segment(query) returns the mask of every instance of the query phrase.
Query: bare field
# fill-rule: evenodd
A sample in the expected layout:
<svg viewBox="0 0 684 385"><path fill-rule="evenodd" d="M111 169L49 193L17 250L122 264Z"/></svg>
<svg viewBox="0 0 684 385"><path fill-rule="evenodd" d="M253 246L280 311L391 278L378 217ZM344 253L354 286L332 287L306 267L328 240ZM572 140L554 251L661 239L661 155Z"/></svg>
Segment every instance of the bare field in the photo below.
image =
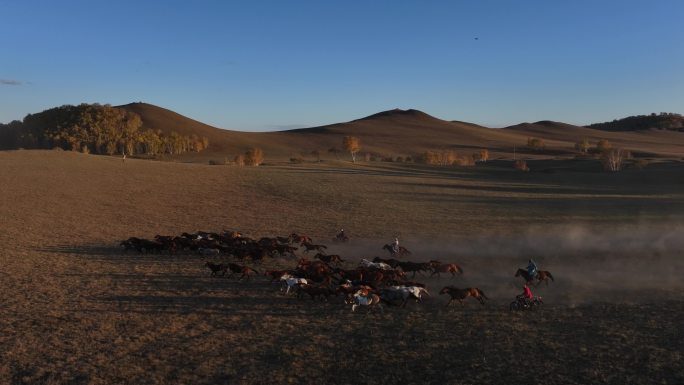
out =
<svg viewBox="0 0 684 385"><path fill-rule="evenodd" d="M473 168L438 168L409 164L325 162L321 164L270 164L258 169L119 159L49 151L0 152L0 185L3 253L0 258L0 383L98 384L311 383L456 383L582 384L587 383L680 383L684 381L683 258L684 170L678 162L651 165L647 170L608 174L591 171L555 170L541 162L537 167L549 172L520 173L499 163ZM211 278L200 255L140 255L122 252L116 245L122 238L234 229L253 237L306 233L325 244L341 226L353 238L349 244L330 246L353 264L361 257L385 256L379 248L397 234L418 260L438 259L460 264L466 272L457 278L415 278L427 283L432 296L422 304L409 303L405 309L387 308L385 314L352 313L340 298L322 302L285 296L262 276L245 283L226 278ZM506 305L521 289L513 273L531 257L557 278L550 286L533 289L546 300L542 310L511 314ZM491 299L484 307L474 302L445 309L446 299L436 293L444 285L479 286ZM294 266L294 259L267 260L258 270Z"/></svg>

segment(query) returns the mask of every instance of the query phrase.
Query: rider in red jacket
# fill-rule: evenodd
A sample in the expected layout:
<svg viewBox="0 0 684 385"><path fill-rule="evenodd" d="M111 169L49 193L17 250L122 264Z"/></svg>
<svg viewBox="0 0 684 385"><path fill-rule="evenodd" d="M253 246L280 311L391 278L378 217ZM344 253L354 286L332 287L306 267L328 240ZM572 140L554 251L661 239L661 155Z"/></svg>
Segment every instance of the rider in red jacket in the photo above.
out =
<svg viewBox="0 0 684 385"><path fill-rule="evenodd" d="M523 288L523 292L521 296L523 297L531 300L533 297L533 295L530 288L529 288L527 284L525 284Z"/></svg>

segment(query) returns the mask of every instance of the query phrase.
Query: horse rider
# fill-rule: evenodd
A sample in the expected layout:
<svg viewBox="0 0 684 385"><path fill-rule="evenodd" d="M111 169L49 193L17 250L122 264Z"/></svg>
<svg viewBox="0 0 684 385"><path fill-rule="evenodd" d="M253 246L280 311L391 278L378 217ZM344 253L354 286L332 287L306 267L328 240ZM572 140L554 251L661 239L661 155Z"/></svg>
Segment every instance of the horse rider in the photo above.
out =
<svg viewBox="0 0 684 385"><path fill-rule="evenodd" d="M344 229L341 229L339 233L337 234L336 238L340 240L344 240L346 237L344 231Z"/></svg>
<svg viewBox="0 0 684 385"><path fill-rule="evenodd" d="M400 250L398 237L395 237L395 239L392 245L393 252L396 254L398 254Z"/></svg>
<svg viewBox="0 0 684 385"><path fill-rule="evenodd" d="M535 277L538 270L538 268L535 262L531 259L529 259L527 269L528 275L529 273L530 278L534 278Z"/></svg>
<svg viewBox="0 0 684 385"><path fill-rule="evenodd" d="M523 289L523 293L518 295L516 298L528 302L532 301L533 297L531 290L527 284L524 284Z"/></svg>

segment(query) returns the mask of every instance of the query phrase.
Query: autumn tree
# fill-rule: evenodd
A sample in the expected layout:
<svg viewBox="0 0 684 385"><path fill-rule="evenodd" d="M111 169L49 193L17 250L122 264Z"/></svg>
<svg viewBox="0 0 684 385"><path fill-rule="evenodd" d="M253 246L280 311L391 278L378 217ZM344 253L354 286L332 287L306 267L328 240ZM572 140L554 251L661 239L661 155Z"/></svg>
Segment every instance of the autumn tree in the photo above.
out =
<svg viewBox="0 0 684 385"><path fill-rule="evenodd" d="M575 144L575 149L578 151L582 154L586 154L589 152L590 146L589 140L587 138L583 138L583 140Z"/></svg>
<svg viewBox="0 0 684 385"><path fill-rule="evenodd" d="M345 136L343 140L343 145L346 151L350 152L352 159L352 160L355 164L356 157L356 155L360 150L360 142L359 138L352 136Z"/></svg>
<svg viewBox="0 0 684 385"><path fill-rule="evenodd" d="M474 158L479 161L484 162L486 163L489 159L489 153L488 149L481 149L479 152Z"/></svg>
<svg viewBox="0 0 684 385"><path fill-rule="evenodd" d="M253 166L258 166L263 163L264 157L264 153L262 152L264 151L259 148L252 148L245 153L244 161L246 165Z"/></svg>

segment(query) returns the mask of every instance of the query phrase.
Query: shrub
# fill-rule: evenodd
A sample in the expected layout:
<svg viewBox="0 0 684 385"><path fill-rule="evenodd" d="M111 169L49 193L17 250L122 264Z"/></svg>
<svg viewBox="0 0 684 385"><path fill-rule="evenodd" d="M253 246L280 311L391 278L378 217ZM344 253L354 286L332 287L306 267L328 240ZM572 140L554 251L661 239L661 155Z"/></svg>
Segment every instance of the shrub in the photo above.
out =
<svg viewBox="0 0 684 385"><path fill-rule="evenodd" d="M607 150L612 148L612 145L606 140L601 140L597 142L596 147L596 151L602 154L603 153Z"/></svg>
<svg viewBox="0 0 684 385"><path fill-rule="evenodd" d="M525 172L529 171L529 168L525 160L516 160L514 163L514 168Z"/></svg>
<svg viewBox="0 0 684 385"><path fill-rule="evenodd" d="M545 144L543 140L538 138L534 138L530 137L527 142L527 147L533 150L540 150L544 148Z"/></svg>
<svg viewBox="0 0 684 385"><path fill-rule="evenodd" d="M650 161L646 159L640 158L642 159L638 159L634 160L634 167L639 170L642 170L647 167L650 163Z"/></svg>
<svg viewBox="0 0 684 385"><path fill-rule="evenodd" d="M223 162L215 160L211 159L213 160L209 160L208 163L210 165L222 165L226 163L224 162Z"/></svg>
<svg viewBox="0 0 684 385"><path fill-rule="evenodd" d="M455 152L451 150L447 150L439 151L428 150L422 154L419 159L424 163L432 165L451 165L455 163L458 157Z"/></svg>
<svg viewBox="0 0 684 385"><path fill-rule="evenodd" d="M300 157L291 157L290 160L291 163L295 163L298 164L303 162L303 159Z"/></svg>
<svg viewBox="0 0 684 385"><path fill-rule="evenodd" d="M395 159L396 162L403 163L405 161L403 157L401 156L397 156Z"/></svg>

